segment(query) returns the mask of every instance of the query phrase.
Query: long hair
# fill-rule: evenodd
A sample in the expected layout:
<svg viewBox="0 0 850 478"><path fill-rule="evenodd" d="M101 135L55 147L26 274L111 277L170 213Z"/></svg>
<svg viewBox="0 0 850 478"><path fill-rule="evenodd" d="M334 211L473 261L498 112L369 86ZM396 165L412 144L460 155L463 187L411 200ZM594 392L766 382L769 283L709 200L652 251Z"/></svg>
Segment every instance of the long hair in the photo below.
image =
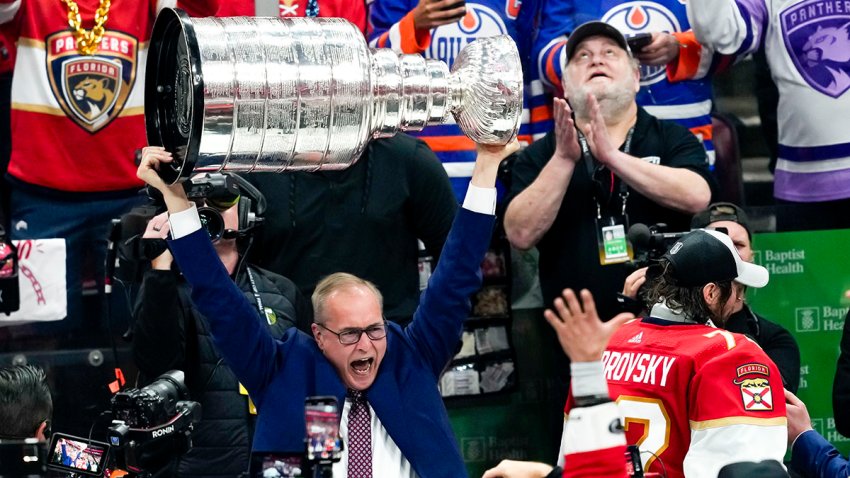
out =
<svg viewBox="0 0 850 478"><path fill-rule="evenodd" d="M52 400L45 373L41 368L30 365L15 365L17 366L0 367L0 435L17 438L30 438L34 437L41 423L51 419L53 410Z"/></svg>
<svg viewBox="0 0 850 478"><path fill-rule="evenodd" d="M663 301L669 308L699 323L705 323L710 319L719 325L723 322L722 318L710 309L703 296L703 286L691 287L678 286L671 265L667 259L661 258L658 264L654 264L650 268L647 287L643 295L646 304L652 305ZM720 297L719 304L725 304L733 293L732 281L715 282L720 291Z"/></svg>

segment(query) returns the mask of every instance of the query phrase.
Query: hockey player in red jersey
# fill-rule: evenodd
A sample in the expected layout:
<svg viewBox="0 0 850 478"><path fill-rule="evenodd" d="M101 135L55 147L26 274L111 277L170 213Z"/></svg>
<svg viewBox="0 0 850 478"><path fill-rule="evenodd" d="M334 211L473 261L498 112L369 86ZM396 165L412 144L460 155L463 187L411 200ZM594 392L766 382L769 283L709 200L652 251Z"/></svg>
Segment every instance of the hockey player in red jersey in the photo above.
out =
<svg viewBox="0 0 850 478"><path fill-rule="evenodd" d="M741 299L741 286L762 287L768 283L768 271L760 266L742 261L729 237L717 231L697 230L684 236L651 268L653 277L647 292L647 303L654 304L648 317L627 323L613 335L603 356L601 365L611 394L624 418L628 443L639 445L645 470L662 473L671 478L715 478L723 465L741 461L782 460L786 450L786 423L782 381L777 367L754 342L742 335L715 328L728 318L736 301ZM569 412L575 402L569 397L565 411ZM562 443L561 463L567 447Z"/></svg>

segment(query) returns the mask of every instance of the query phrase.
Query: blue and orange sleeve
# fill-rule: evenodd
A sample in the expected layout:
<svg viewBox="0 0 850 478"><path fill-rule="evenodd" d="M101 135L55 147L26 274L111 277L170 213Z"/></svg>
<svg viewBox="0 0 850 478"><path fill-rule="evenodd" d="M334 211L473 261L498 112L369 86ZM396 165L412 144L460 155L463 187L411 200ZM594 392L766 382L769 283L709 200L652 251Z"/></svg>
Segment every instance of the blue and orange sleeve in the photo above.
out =
<svg viewBox="0 0 850 478"><path fill-rule="evenodd" d="M565 46L567 38L574 28L574 11L573 0L548 0L543 3L539 18L539 32L532 48L532 58L540 79L550 92L559 92L561 88L561 79Z"/></svg>
<svg viewBox="0 0 850 478"><path fill-rule="evenodd" d="M400 53L413 54L421 53L427 49L430 44L431 35L429 30L415 29L412 11L417 2L401 2L389 0L375 0L369 10L369 18L367 36L370 46L378 48L388 48Z"/></svg>

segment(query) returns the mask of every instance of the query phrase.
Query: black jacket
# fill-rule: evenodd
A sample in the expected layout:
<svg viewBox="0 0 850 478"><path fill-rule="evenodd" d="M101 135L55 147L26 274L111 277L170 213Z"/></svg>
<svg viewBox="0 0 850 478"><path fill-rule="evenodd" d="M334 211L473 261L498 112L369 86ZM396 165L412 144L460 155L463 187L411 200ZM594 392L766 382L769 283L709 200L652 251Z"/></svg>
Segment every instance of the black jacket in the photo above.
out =
<svg viewBox="0 0 850 478"><path fill-rule="evenodd" d="M787 330L780 325L770 321L752 311L745 302L742 310L732 315L728 320L724 328L732 332L745 334L753 338L780 370L785 388L794 393L798 391L800 376L800 351L795 339Z"/></svg>
<svg viewBox="0 0 850 478"><path fill-rule="evenodd" d="M157 476L204 477L235 477L248 470L255 415L249 415L247 397L240 394L238 381L215 349L206 319L196 309L190 298L190 288L174 271L149 270L144 277L134 312L133 354L142 379L140 386L149 383L168 370L184 370L191 399L201 403L202 419L192 434L193 448L181 458L173 460L167 469L161 471ZM257 320L266 320L274 337L280 337L289 327L296 326L307 332L312 321L312 308L293 283L282 276L250 266L266 315L263 319L257 313ZM257 304L246 269L244 267L236 277L237 284L252 304Z"/></svg>
<svg viewBox="0 0 850 478"><path fill-rule="evenodd" d="M333 272L348 272L375 283L384 297L384 314L387 319L404 324L410 320L419 302L419 255L417 239L421 239L430 255L437 261L458 207L444 167L425 143L404 134L391 137L370 142L363 156L351 167L340 171L276 173L255 173L247 177L263 194L271 207L267 210L250 257L252 262L291 279L307 297L322 278Z"/></svg>

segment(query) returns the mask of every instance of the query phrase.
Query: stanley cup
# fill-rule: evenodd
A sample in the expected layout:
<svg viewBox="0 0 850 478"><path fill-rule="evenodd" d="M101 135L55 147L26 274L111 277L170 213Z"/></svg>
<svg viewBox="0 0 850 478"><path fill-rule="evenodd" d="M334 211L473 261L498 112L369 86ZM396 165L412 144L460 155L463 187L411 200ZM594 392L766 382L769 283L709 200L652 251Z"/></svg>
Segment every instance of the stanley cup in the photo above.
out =
<svg viewBox="0 0 850 478"><path fill-rule="evenodd" d="M158 16L153 29L146 73L145 112L148 143L165 147L176 159L159 174L169 183L189 176L194 172L268 172L336 170L351 166L360 156L371 138L392 136L398 131L418 131L429 125L445 123L452 116L469 138L485 144L507 144L516 136L520 122L523 92L521 67L515 43L507 36L478 39L462 50L450 72L445 63L415 55L400 55L388 49L369 49L359 29L343 19L238 17L190 19L182 10L165 8Z"/></svg>

